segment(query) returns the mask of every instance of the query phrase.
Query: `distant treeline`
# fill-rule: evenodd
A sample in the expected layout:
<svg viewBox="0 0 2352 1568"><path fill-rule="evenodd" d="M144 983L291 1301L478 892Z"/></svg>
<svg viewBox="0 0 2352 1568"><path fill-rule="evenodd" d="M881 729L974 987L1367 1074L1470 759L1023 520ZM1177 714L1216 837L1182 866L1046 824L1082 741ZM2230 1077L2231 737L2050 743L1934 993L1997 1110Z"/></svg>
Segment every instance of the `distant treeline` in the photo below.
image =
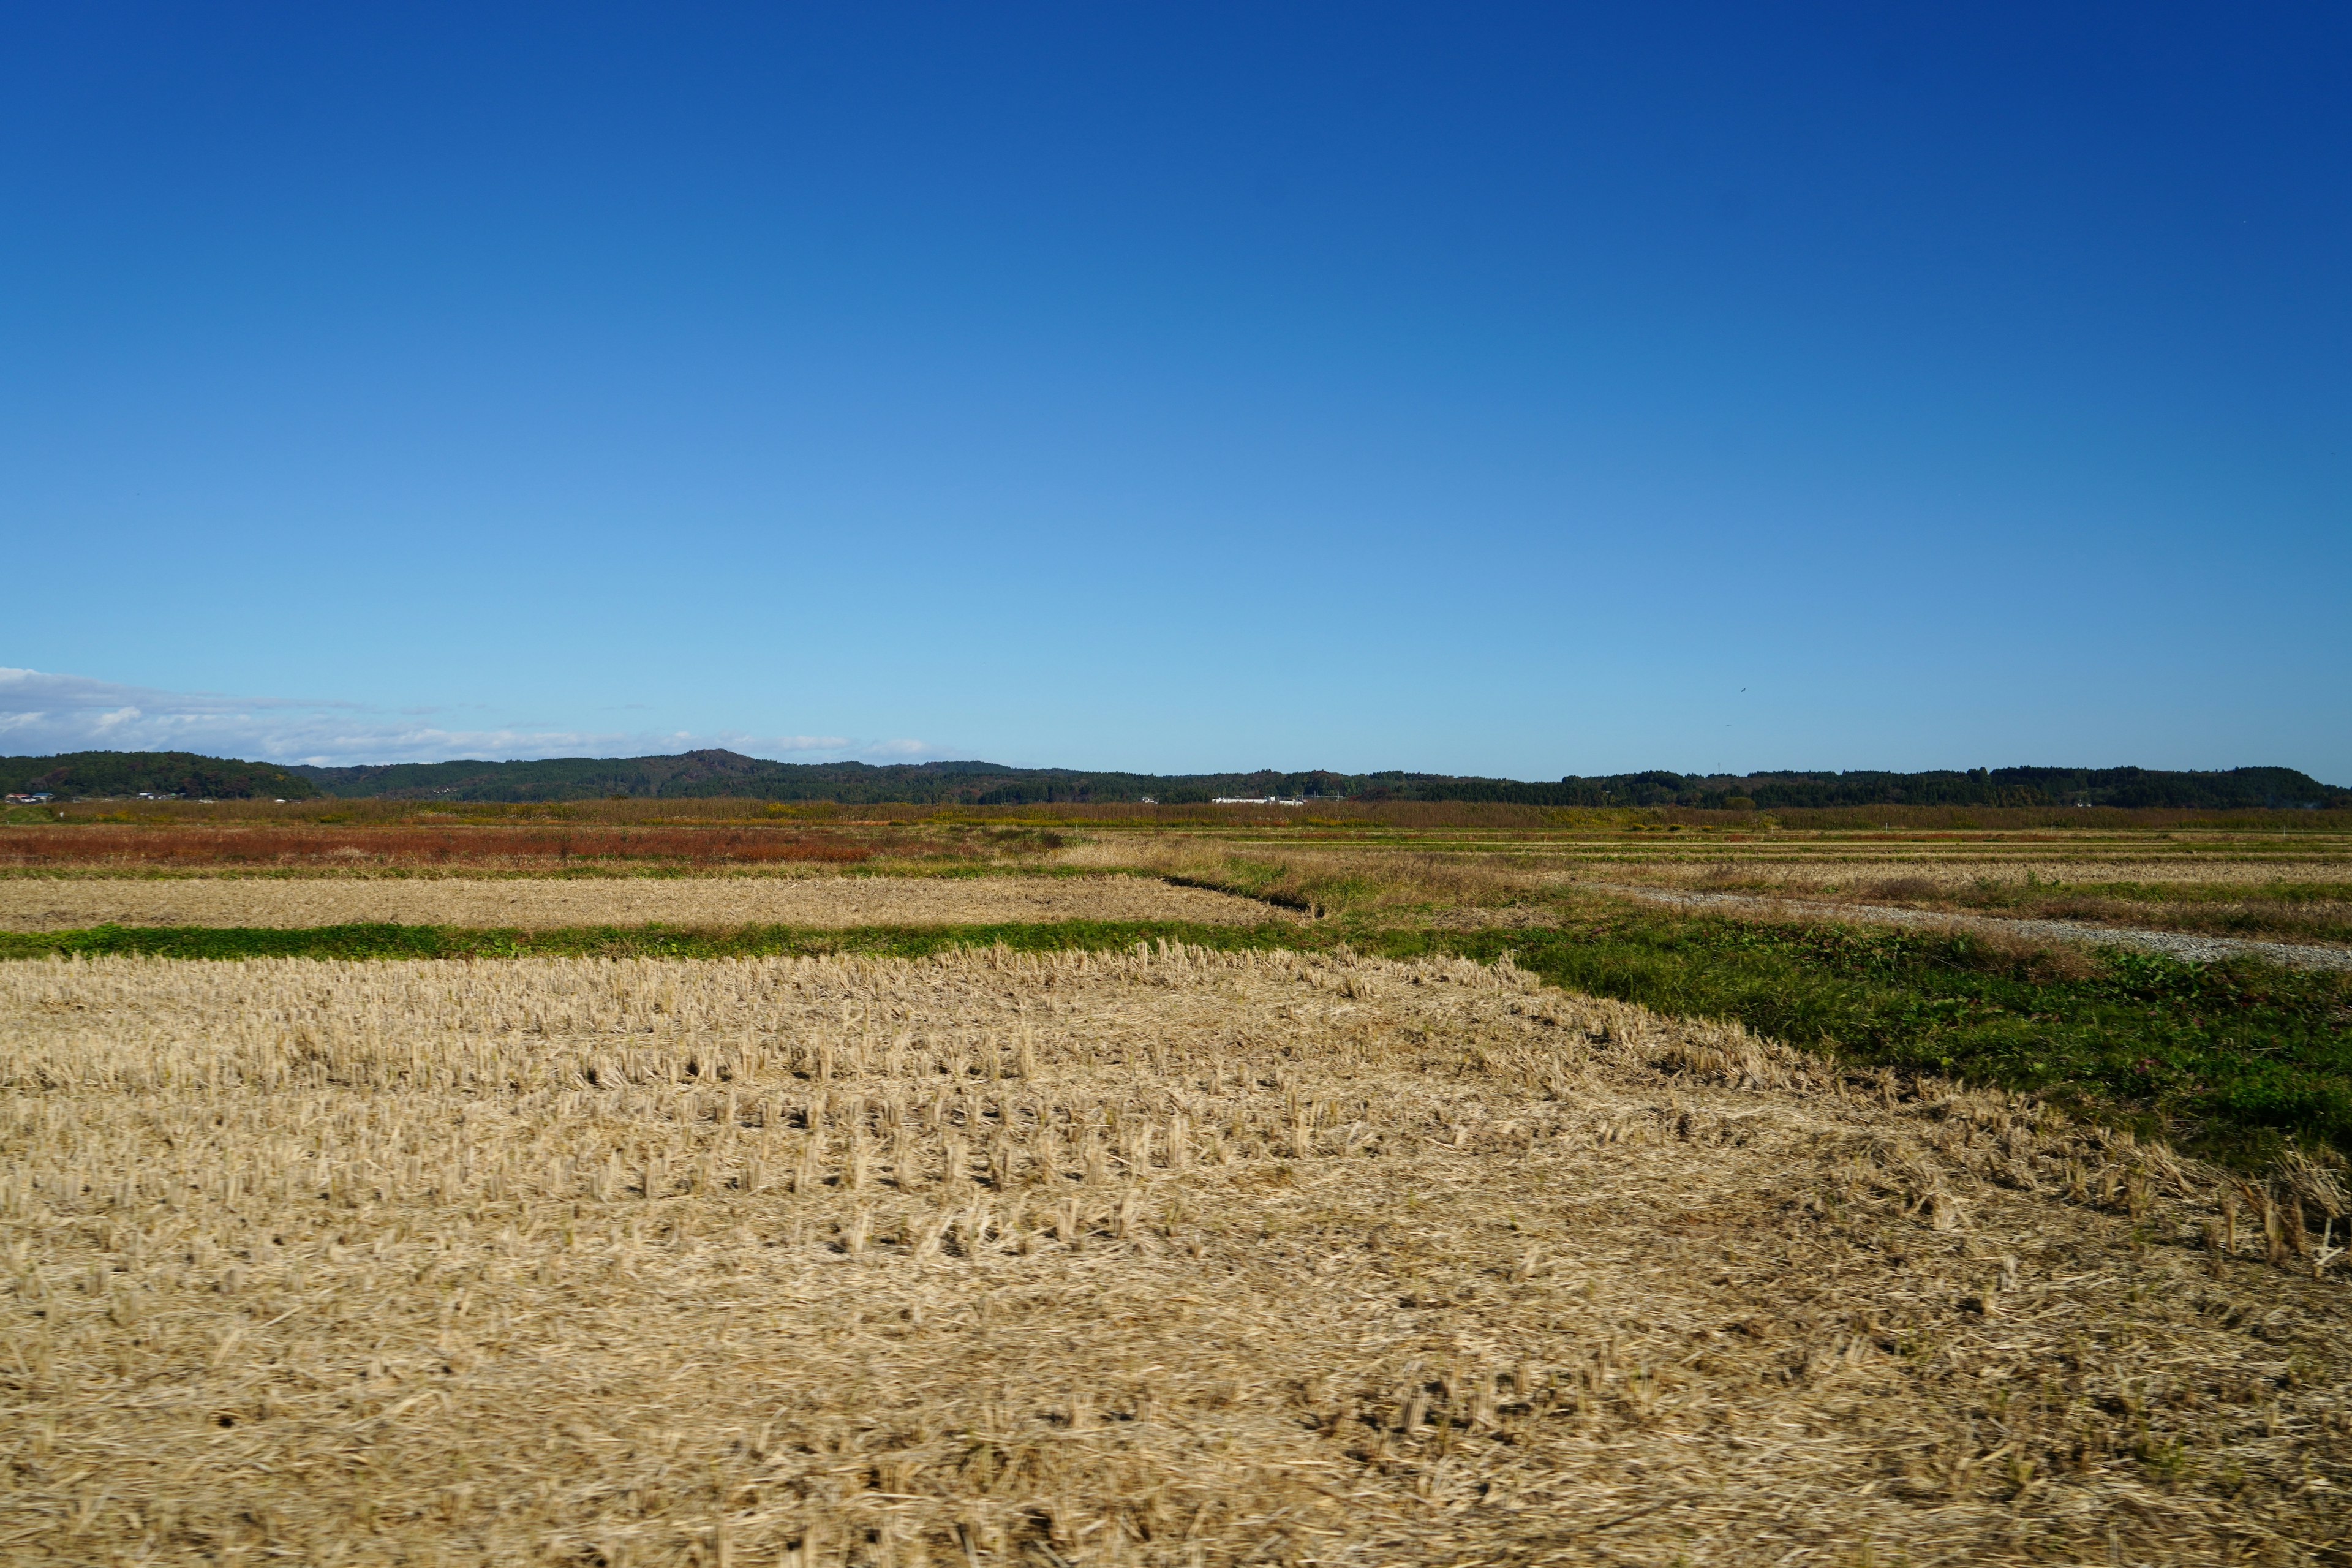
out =
<svg viewBox="0 0 2352 1568"><path fill-rule="evenodd" d="M1577 796L1572 805L1668 805L1713 807L1814 808L1895 805L2030 807L2064 805L2202 810L2352 807L2352 790L2326 785L2296 770L2263 766L2211 771L2016 767L1904 773L1880 771L1770 772L1741 775L1679 776L1670 773L1565 779L1556 788Z"/></svg>
<svg viewBox="0 0 2352 1568"><path fill-rule="evenodd" d="M982 762L785 763L709 750L640 758L411 763L332 768L226 761L180 753L87 752L57 757L0 759L0 778L11 792L47 788L63 795L185 795L228 798L313 796L494 802L565 801L610 797L747 797L782 802L999 805L1154 801L1172 806L1234 796L1367 801L1483 802L1559 807L1679 806L1730 810L1886 805L2149 807L2194 810L2352 807L2352 790L2324 784L2295 769L2259 767L2210 772L2030 767L1898 773L1870 771L1685 775L1665 771L1533 782L1399 772L1349 774L1322 771L1161 775L1012 767Z"/></svg>
<svg viewBox="0 0 2352 1568"><path fill-rule="evenodd" d="M673 756L297 769L331 796L499 801L560 800L605 796L744 796L779 801L981 805L1155 801L1166 805L1196 804L1221 797L1485 802L1554 806L1815 807L1884 805L2149 806L2189 810L2352 805L2352 790L2330 787L2290 768L2243 768L2222 772L2020 768L1901 773L1884 772L1790 772L1702 776L1663 772L1532 782L1398 772L1346 774L1324 771L1168 775L1016 768L978 761L875 765L859 763L798 764L763 761L724 751L698 751Z"/></svg>
<svg viewBox="0 0 2352 1568"><path fill-rule="evenodd" d="M992 806L1154 799L1168 807L1224 797L1304 799L1426 799L1430 802L1500 802L1528 806L2167 806L2192 811L2242 811L2259 806L2352 806L2352 794L2289 769L2231 769L2223 773L2169 773L2153 769L1979 769L1917 773L1626 773L1540 783L1433 773L1094 773L1077 769L1015 769L991 762L904 762L881 767L861 762L772 762L715 750L667 757L562 757L545 762L415 762L359 769L296 769L331 795L404 799L577 799L730 795L786 802Z"/></svg>
<svg viewBox="0 0 2352 1568"><path fill-rule="evenodd" d="M62 797L133 796L142 794L212 799L280 798L289 800L314 798L321 792L308 779L280 764L216 758L181 752L161 752L96 751L43 756L0 757L0 794L51 793Z"/></svg>

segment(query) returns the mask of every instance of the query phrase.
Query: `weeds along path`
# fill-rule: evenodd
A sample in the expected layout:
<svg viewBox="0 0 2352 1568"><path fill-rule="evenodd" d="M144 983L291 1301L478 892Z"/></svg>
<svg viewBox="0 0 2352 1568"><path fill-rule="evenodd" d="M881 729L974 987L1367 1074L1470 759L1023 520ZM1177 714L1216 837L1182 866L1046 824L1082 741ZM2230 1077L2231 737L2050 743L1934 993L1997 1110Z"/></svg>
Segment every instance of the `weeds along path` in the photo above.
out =
<svg viewBox="0 0 2352 1568"><path fill-rule="evenodd" d="M1243 925L1297 917L1246 898L1135 876L834 877L673 877L562 879L349 878L0 879L0 929L21 931L74 929L101 924L295 928L368 922L537 929L656 922L707 927L761 924L830 927L1097 921L1163 921Z"/></svg>
<svg viewBox="0 0 2352 1568"><path fill-rule="evenodd" d="M2290 1559L2335 1548L2352 1458L2352 1300L2342 1279L2343 1194L2312 1167L2277 1189L2227 1188L2161 1149L2073 1125L2027 1100L1837 1073L1742 1033L1544 989L1511 967L1168 947L1108 953L962 951L930 959L419 963L50 961L0 963L0 1375L11 1447L0 1534L10 1562L257 1560L646 1564L1786 1562Z"/></svg>
<svg viewBox="0 0 2352 1568"><path fill-rule="evenodd" d="M2352 949L2088 924L2059 921L1915 910L1882 905L1682 889L1628 883L1579 882L1579 888L1650 901L1693 908L1751 910L1854 921L1982 931L2046 941L2068 941L2154 952L2189 963L2209 963L2237 957L2253 958L2290 967L2352 971Z"/></svg>

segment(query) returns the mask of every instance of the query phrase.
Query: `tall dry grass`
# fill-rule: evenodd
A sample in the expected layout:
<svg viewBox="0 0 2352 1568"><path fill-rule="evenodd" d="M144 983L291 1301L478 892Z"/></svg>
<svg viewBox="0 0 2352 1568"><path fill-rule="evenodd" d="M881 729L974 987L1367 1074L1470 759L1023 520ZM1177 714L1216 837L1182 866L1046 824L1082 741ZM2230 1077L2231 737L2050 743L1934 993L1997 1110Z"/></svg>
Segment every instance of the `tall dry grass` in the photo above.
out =
<svg viewBox="0 0 2352 1568"><path fill-rule="evenodd" d="M1832 1070L1742 1033L1544 991L1510 968L1166 949L1037 958L431 964L32 963L0 965L0 1368L13 1466L0 1531L12 1561L909 1564L1498 1562L2214 1561L2332 1539L2351 1450L2340 1189L2323 1169L2242 1190L2129 1138L2073 1127L2029 1100Z"/></svg>

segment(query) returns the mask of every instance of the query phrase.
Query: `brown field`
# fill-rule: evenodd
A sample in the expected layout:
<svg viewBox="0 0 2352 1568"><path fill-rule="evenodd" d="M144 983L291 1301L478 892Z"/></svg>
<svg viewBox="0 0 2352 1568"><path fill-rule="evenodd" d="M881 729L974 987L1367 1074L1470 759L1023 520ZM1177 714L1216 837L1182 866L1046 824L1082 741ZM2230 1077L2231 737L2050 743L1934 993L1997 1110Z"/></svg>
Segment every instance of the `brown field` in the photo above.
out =
<svg viewBox="0 0 2352 1568"><path fill-rule="evenodd" d="M295 801L86 800L23 808L22 822L113 826L243 826L277 828L408 826L443 830L557 826L577 829L751 825L790 831L1013 831L1054 828L1215 834L1245 831L1283 837L1357 837L1387 834L1503 834L1568 839L1670 834L1906 838L1927 836L2028 835L2065 838L2104 833L2129 836L2179 831L2297 838L2352 835L2352 811L1886 806L1744 811L1659 807L1553 807L1491 802L1318 801L1298 807L1065 803L992 806L771 801L725 797L633 797L552 802L462 802L373 798Z"/></svg>
<svg viewBox="0 0 2352 1568"><path fill-rule="evenodd" d="M0 826L0 885L16 879L162 879L221 873L274 877L805 875L852 865L894 873L955 868L1019 871L1073 866L1171 869L1224 886L1234 879L1200 871L1235 858L1280 868L1247 878L1251 889L1307 908L1474 923L1542 921L1546 906L1584 889L1649 885L2304 943L2352 944L2352 842L2343 813L2284 811L2228 816L2158 812L1970 813L1955 808L1890 808L1867 814L1566 810L1475 803L1319 803L1312 809L1127 805L983 808L800 805L722 800L632 800L500 805L396 802L82 803L58 809L72 819Z"/></svg>
<svg viewBox="0 0 2352 1568"><path fill-rule="evenodd" d="M1624 883L1817 900L2296 942L2352 942L2352 861L2305 859L1971 859L1758 861L1727 857L1709 865L1688 863L1625 867ZM1603 879L1599 871L1587 871L1584 879Z"/></svg>
<svg viewBox="0 0 2352 1568"><path fill-rule="evenodd" d="M1738 1032L1544 990L1510 968L1166 950L1031 959L976 951L928 961L311 963L26 962L0 965L0 1310L9 1486L0 1496L0 1555L9 1562L715 1564L1473 1563L2340 1562L2352 1456L2352 1301L2343 1279L2344 1194L2317 1169L2257 1191L2016 1098L1837 1071Z"/></svg>
<svg viewBox="0 0 2352 1568"><path fill-rule="evenodd" d="M2250 868L2266 883L2288 886L2352 884L2352 856L2334 858L2255 858L2233 854L2160 857L2124 850L2105 855L2053 853L2046 847L2006 857L1990 857L1978 846L1962 846L1947 853L1891 857L1881 851L1768 855L1738 851L1669 860L1625 861L1625 877L1687 887L1730 885L1801 893L1856 893L1894 882L1940 891L1963 891L1984 885L2024 887L2028 884L2140 884L2182 891L2247 886Z"/></svg>
<svg viewBox="0 0 2352 1568"><path fill-rule="evenodd" d="M0 879L0 931L73 930L101 924L298 928L371 921L524 929L655 923L707 927L764 924L836 928L868 925L985 924L1069 921L1150 921L1246 924L1294 916L1255 900L1134 876L946 878L864 876L581 879Z"/></svg>

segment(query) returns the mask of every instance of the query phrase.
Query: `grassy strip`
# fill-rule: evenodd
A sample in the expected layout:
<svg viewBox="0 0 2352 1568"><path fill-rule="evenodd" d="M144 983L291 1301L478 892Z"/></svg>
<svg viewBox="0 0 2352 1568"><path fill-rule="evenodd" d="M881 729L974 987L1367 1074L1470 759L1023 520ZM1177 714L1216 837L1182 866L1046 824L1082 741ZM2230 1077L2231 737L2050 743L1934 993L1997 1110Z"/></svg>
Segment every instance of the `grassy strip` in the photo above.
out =
<svg viewBox="0 0 2352 1568"><path fill-rule="evenodd" d="M2027 1089L2229 1163L2261 1163L2293 1142L2352 1152L2352 976L2242 963L2201 966L2130 952L2040 953L1973 935L1816 923L1769 923L1630 908L1583 911L1559 930L1388 933L1370 945L1395 957L1427 952L1491 959L1509 951L1519 964L1564 987L1630 1000L1672 1014L1737 1018L1754 1030L1846 1060Z"/></svg>
<svg viewBox="0 0 2352 1568"><path fill-rule="evenodd" d="M1667 1014L1737 1018L1754 1030L1853 1061L2029 1089L2231 1163L2262 1163L2292 1141L2352 1152L2352 976L2242 963L2200 966L2138 953L2037 952L1966 934L1813 923L1767 923L1627 904L1579 907L1559 927L1464 931L1325 923L1251 927L1162 922L1097 922L863 928L604 926L536 931L376 924L300 929L101 927L85 931L0 934L0 958L133 953L198 960L255 957L489 959L525 956L712 958L846 953L918 957L958 946L1001 944L1017 951L1115 948L1163 938L1222 950L1333 946L1342 940L1385 957L1513 955L1519 964L1564 987L1641 1003Z"/></svg>
<svg viewBox="0 0 2352 1568"><path fill-rule="evenodd" d="M917 958L954 947L1002 945L1015 951L1104 950L1159 939L1221 949L1267 949L1297 944L1298 926L1241 926L1170 922L1067 921L1064 922L830 928L761 925L707 928L654 924L531 930L376 923L301 928L102 926L80 930L0 934L0 960L81 955L129 955L210 960L279 957L355 960L561 957L709 959L853 953Z"/></svg>
<svg viewBox="0 0 2352 1568"><path fill-rule="evenodd" d="M575 855L569 861L500 865L457 860L422 863L384 860L346 864L310 862L294 865L52 862L0 866L0 880L177 883L181 882L704 881L723 879L801 881L901 879L953 881L1009 878L1076 880L1116 876L1155 877L1153 873L1115 867L1067 866L1024 859L961 860L874 859L852 865L829 865L813 874L805 862L761 863L611 858L594 861Z"/></svg>

